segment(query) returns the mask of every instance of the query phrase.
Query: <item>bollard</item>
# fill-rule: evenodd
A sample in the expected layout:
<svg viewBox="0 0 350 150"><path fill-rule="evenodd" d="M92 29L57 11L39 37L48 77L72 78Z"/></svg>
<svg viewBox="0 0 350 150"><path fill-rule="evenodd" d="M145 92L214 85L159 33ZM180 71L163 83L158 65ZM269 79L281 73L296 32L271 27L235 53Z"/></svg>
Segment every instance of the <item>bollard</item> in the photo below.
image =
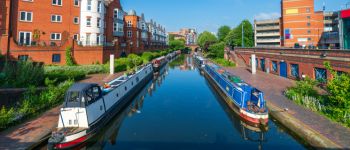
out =
<svg viewBox="0 0 350 150"><path fill-rule="evenodd" d="M251 63L252 68L251 72L252 70L252 74L256 74L256 65L257 61L256 63L256 58L255 54L253 54L251 55L251 59L252 65Z"/></svg>
<svg viewBox="0 0 350 150"><path fill-rule="evenodd" d="M112 55L114 54L110 55L110 74L114 74L114 55Z"/></svg>

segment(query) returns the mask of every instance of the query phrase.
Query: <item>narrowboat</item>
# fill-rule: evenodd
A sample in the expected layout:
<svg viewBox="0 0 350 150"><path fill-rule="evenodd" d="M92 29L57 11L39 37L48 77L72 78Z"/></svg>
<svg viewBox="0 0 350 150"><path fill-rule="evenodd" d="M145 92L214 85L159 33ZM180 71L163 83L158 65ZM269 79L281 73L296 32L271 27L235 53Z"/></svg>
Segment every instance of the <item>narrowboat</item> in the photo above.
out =
<svg viewBox="0 0 350 150"><path fill-rule="evenodd" d="M194 61L195 63L199 68L200 69L204 68L207 61L207 59L203 58L203 57L198 55L194 55Z"/></svg>
<svg viewBox="0 0 350 150"><path fill-rule="evenodd" d="M268 110L266 106L266 102L264 99L264 93L257 89L246 83L238 77L231 74L227 72L222 68L212 63L206 63L204 69L205 76L207 77L211 84L213 84L216 89L225 100L233 111L234 111L245 121L256 126L262 126L260 125L266 126L268 122Z"/></svg>
<svg viewBox="0 0 350 150"><path fill-rule="evenodd" d="M159 72L161 68L162 68L167 64L167 60L165 56L163 56L158 58L157 58L152 61L153 67L154 72Z"/></svg>
<svg viewBox="0 0 350 150"><path fill-rule="evenodd" d="M153 71L152 64L147 64L138 69L134 74L124 75L106 84L102 87L93 83L78 83L71 86L66 93L64 104L60 111L57 130L53 132L51 137L48 142L48 149L67 149L78 146L91 138L97 133L118 113L122 110L125 106L151 79L153 75Z"/></svg>

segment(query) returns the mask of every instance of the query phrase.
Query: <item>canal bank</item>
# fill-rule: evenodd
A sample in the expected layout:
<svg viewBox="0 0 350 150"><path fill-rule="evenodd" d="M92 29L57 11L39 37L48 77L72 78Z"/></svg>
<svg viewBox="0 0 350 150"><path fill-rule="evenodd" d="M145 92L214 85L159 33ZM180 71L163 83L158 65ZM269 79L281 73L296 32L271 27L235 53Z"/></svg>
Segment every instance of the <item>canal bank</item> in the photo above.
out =
<svg viewBox="0 0 350 150"><path fill-rule="evenodd" d="M252 75L248 69L244 67L238 67L236 68L226 68L227 71L242 78L243 80L252 85L263 91L267 100L267 104L270 110L270 115L279 122L286 127L311 146L318 149L350 149L350 129L344 127L339 124L332 121L316 113L297 105L291 101L286 98L283 93L286 88L294 85L294 81L276 76L267 74L259 71L256 75Z"/></svg>

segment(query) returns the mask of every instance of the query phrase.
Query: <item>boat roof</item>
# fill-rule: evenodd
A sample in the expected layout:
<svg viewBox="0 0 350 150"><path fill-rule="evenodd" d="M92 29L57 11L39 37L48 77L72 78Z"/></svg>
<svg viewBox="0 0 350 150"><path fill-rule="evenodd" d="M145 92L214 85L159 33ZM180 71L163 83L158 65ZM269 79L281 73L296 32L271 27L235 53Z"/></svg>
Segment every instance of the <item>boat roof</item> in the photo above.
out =
<svg viewBox="0 0 350 150"><path fill-rule="evenodd" d="M76 83L74 84L70 87L68 91L83 91L91 87L92 86L98 86L98 84L94 83Z"/></svg>

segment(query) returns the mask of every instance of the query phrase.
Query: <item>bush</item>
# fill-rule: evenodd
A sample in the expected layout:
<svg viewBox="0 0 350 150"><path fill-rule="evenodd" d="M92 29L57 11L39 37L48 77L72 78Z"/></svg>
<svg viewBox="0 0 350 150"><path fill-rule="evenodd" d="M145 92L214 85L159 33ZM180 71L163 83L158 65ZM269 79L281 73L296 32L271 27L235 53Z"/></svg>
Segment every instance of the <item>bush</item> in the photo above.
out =
<svg viewBox="0 0 350 150"><path fill-rule="evenodd" d="M54 71L47 72L45 73L45 77L51 80L57 80L57 82L62 82L70 79L76 81L78 81L84 79L86 77L86 73L84 71L78 70L52 70Z"/></svg>
<svg viewBox="0 0 350 150"><path fill-rule="evenodd" d="M86 74L91 74L102 73L106 73L108 72L108 68L103 65L84 65L82 66L47 66L45 67L45 71L46 73L54 71L81 71L85 73Z"/></svg>
<svg viewBox="0 0 350 150"><path fill-rule="evenodd" d="M42 65L38 63L34 63L29 61L19 61L16 63L6 63L4 68L0 76L0 81L1 85L0 86L6 88L11 88L28 87L32 85L37 86L43 84L44 78L44 69Z"/></svg>
<svg viewBox="0 0 350 150"><path fill-rule="evenodd" d="M66 58L66 65L71 66L75 65L75 63L72 56L72 52L71 51L72 47L67 47L66 50L65 54Z"/></svg>
<svg viewBox="0 0 350 150"><path fill-rule="evenodd" d="M224 67L234 67L237 65L235 63L222 58L217 58L213 60L215 63L219 64Z"/></svg>
<svg viewBox="0 0 350 150"><path fill-rule="evenodd" d="M224 53L225 43L223 42L218 43L214 44L210 46L209 45L207 57L212 58L224 58Z"/></svg>
<svg viewBox="0 0 350 150"><path fill-rule="evenodd" d="M128 69L131 69L135 67L136 66L142 65L143 63L143 61L141 57L135 54L129 54L127 58L128 58Z"/></svg>
<svg viewBox="0 0 350 150"><path fill-rule="evenodd" d="M12 122L15 117L15 112L13 108L8 109L10 110L5 109L7 108L3 106L0 111L0 129L6 128L9 127L9 126Z"/></svg>
<svg viewBox="0 0 350 150"><path fill-rule="evenodd" d="M154 57L153 58L153 53L149 52L146 52L142 53L141 57L143 61L144 64L145 62L145 64L151 61Z"/></svg>

